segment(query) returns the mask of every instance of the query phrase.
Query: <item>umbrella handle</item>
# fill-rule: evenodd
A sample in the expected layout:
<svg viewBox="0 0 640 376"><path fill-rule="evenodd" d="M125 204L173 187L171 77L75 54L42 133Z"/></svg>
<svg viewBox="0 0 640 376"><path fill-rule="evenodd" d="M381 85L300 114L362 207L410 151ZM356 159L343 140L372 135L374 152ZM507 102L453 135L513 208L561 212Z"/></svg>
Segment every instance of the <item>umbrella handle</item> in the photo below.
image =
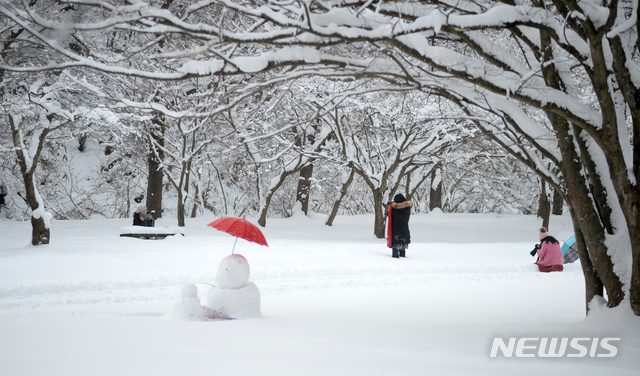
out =
<svg viewBox="0 0 640 376"><path fill-rule="evenodd" d="M234 253L235 248L238 238L239 237L236 237L236 239L234 243L234 245L232 251L232 256Z"/></svg>

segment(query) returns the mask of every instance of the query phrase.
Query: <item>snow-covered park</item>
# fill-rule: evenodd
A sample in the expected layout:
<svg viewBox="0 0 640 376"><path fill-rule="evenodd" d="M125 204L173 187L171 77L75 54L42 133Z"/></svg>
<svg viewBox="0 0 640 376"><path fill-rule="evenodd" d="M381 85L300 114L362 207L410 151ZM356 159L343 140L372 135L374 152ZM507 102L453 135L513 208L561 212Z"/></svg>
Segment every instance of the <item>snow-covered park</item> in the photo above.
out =
<svg viewBox="0 0 640 376"><path fill-rule="evenodd" d="M534 216L482 214L445 214L435 212L411 216L412 242L405 259L393 259L384 239L373 237L373 216L341 216L328 228L322 215L270 218L263 232L270 247L239 240L234 253L243 255L251 266L249 279L259 289L261 317L218 321L203 321L175 314L185 286L196 285L198 299L205 305L222 259L230 255L236 238L206 226L214 217L189 219L183 235L170 236L163 240L145 240L118 236L122 227L131 225L129 219L52 222L51 245L30 246L31 223L0 220L0 376L56 375L70 376L181 375L438 375L636 375L640 366L640 319L629 309L606 309L594 302L590 315L585 317L584 282L579 262L566 265L564 273L539 273L529 252L538 240L539 219ZM587 354L583 357L562 356L558 358L489 356L495 339L550 338L582 339ZM552 216L549 232L564 241L573 229L569 216ZM621 338L607 348L590 348L594 338ZM175 219L161 218L155 226L176 226Z"/></svg>

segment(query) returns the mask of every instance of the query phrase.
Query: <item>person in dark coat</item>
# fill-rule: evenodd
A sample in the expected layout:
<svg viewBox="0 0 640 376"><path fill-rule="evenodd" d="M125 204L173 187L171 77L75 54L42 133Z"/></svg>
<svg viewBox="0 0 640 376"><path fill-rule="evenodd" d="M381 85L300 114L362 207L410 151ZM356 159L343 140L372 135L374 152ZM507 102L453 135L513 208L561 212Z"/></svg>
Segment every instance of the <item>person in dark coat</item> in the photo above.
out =
<svg viewBox="0 0 640 376"><path fill-rule="evenodd" d="M406 257L406 250L411 242L410 235L409 225L408 225L411 212L412 202L407 200L402 194L398 194L394 197L394 201L388 203L389 209L387 228L387 244L389 248L392 248L392 258Z"/></svg>
<svg viewBox="0 0 640 376"><path fill-rule="evenodd" d="M147 207L141 204L137 209L133 217L133 225L149 227L154 227L154 220L151 214L147 214Z"/></svg>

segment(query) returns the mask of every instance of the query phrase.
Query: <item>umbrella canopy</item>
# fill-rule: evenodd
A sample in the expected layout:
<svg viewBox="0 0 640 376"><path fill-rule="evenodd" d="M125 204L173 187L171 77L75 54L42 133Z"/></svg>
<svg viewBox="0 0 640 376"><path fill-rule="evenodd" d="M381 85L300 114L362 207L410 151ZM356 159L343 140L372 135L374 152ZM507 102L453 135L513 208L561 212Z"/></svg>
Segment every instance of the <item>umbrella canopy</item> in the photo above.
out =
<svg viewBox="0 0 640 376"><path fill-rule="evenodd" d="M575 242L575 235L573 235L566 241L565 241L561 248L561 249L563 256L565 255L567 251Z"/></svg>
<svg viewBox="0 0 640 376"><path fill-rule="evenodd" d="M243 218L231 217L223 217L212 222L206 225L227 233L236 237L236 243L238 238L242 238L248 241L256 243L261 245L268 246L266 239L258 227ZM235 248L235 242L233 251L232 249L232 255Z"/></svg>

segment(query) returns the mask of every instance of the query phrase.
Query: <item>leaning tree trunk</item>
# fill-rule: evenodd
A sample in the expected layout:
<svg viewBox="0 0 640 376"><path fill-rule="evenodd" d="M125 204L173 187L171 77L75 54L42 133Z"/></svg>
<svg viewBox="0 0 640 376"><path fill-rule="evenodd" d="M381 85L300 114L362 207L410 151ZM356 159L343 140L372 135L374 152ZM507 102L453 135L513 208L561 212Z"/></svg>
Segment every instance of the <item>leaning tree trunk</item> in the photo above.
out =
<svg viewBox="0 0 640 376"><path fill-rule="evenodd" d="M328 218L326 222L326 226L332 226L334 220L337 215L340 206L342 201L346 195L348 191L348 189L354 178L355 170L351 169L350 175L347 179L343 184L341 189L340 196L334 203L331 213Z"/></svg>
<svg viewBox="0 0 640 376"><path fill-rule="evenodd" d="M603 284L596 271L591 261L582 231L574 221L574 230L576 241L576 246L579 256L585 282L585 312L588 313L589 309L589 304L595 296L604 296ZM572 211L572 217L575 215Z"/></svg>
<svg viewBox="0 0 640 376"><path fill-rule="evenodd" d="M607 229L612 227L607 221L608 217L602 215L606 210L595 210L594 197L588 189L589 185L583 173L583 165L590 163L588 154L579 155L575 147L576 143L575 138L579 138L579 132L574 135L569 133L569 123L553 114L548 115L558 134L558 145L562 154L561 171L567 186L567 200L571 209L572 219L575 228L579 229L587 249L589 257L597 276L601 281L606 290L610 307L618 306L624 298L623 284L613 269L613 262L607 251L606 238ZM595 284L589 282L589 271L583 268L586 282L590 284L586 288L594 288ZM592 175L591 180L599 178Z"/></svg>
<svg viewBox="0 0 640 376"><path fill-rule="evenodd" d="M277 190L282 186L285 181L287 177L300 171L300 167L296 167L296 168L290 171L285 171L280 175L279 179L275 184L270 187L263 204L261 209L261 213L258 222L259 226L266 227L266 222L268 210L272 199Z"/></svg>

